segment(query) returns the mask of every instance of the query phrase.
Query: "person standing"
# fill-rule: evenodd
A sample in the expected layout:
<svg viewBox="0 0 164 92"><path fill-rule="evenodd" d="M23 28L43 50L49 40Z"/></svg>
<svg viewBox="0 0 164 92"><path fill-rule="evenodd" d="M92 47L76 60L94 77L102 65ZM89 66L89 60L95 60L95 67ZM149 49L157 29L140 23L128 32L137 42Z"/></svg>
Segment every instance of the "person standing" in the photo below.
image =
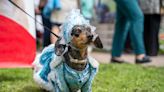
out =
<svg viewBox="0 0 164 92"><path fill-rule="evenodd" d="M116 14L116 18L115 31L112 46L112 55L111 62L116 63L122 63L124 62L121 57L122 52L124 47L125 40L128 32L130 33L130 37L132 42L132 44L136 58L135 62L138 63L144 63L149 62L151 61L149 57L147 57L145 53L145 49L143 39L143 25L144 17L142 12L139 6L138 1L139 0L115 0L117 7Z"/></svg>
<svg viewBox="0 0 164 92"><path fill-rule="evenodd" d="M35 12L39 14L40 13L42 17L42 21L44 26L45 26L44 28L43 39L43 47L45 47L49 45L50 43L51 45L50 34L50 33L48 29L50 29L51 31L52 27L52 23L50 17L51 19L51 15L54 10L56 10L56 11L61 9L61 5L60 0L40 0L39 5L40 6L36 7ZM47 28L45 28L46 26Z"/></svg>
<svg viewBox="0 0 164 92"><path fill-rule="evenodd" d="M160 10L162 5L162 2L164 2L164 0L139 0L139 3L142 10L144 14L144 20L145 18L144 23L144 41L146 53L149 56L156 56L158 55L159 47L159 40L158 36L160 28L161 16Z"/></svg>

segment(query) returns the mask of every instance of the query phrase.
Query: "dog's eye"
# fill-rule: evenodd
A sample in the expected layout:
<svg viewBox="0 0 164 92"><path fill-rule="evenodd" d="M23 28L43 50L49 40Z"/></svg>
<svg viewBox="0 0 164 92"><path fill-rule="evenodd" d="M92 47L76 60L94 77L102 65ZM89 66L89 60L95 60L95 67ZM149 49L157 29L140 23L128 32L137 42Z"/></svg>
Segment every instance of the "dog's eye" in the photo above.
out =
<svg viewBox="0 0 164 92"><path fill-rule="evenodd" d="M78 37L82 31L80 28L78 28L75 33L75 36Z"/></svg>
<svg viewBox="0 0 164 92"><path fill-rule="evenodd" d="M75 34L76 37L79 37L79 34Z"/></svg>
<svg viewBox="0 0 164 92"><path fill-rule="evenodd" d="M77 37L79 37L79 36L82 31L80 28L75 28L77 29L73 29L71 34L73 37L73 35Z"/></svg>

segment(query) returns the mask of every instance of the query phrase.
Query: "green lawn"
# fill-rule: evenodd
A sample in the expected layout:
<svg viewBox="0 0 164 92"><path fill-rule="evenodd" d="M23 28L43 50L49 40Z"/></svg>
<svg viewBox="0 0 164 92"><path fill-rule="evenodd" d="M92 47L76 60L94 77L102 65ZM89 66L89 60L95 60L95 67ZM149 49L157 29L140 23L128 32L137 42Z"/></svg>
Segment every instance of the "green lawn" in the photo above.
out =
<svg viewBox="0 0 164 92"><path fill-rule="evenodd" d="M163 68L149 67L144 67L139 65L121 64L109 64L107 65L101 64L100 67L98 74L95 79L93 83L93 92L164 92L164 66ZM0 92L43 92L34 82L32 78L32 70L30 69L0 69Z"/></svg>

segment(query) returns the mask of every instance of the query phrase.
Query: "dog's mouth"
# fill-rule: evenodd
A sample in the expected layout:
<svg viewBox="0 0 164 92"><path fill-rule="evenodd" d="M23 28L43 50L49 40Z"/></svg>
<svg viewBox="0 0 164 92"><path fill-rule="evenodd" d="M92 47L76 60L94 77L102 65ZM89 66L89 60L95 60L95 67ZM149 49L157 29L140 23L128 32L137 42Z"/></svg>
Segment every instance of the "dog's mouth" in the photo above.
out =
<svg viewBox="0 0 164 92"><path fill-rule="evenodd" d="M82 41L78 43L83 46L87 46L91 44L92 42L92 40L88 40L86 41Z"/></svg>
<svg viewBox="0 0 164 92"><path fill-rule="evenodd" d="M87 46L91 44L91 41L88 41L84 43L81 43L81 45L83 45Z"/></svg>

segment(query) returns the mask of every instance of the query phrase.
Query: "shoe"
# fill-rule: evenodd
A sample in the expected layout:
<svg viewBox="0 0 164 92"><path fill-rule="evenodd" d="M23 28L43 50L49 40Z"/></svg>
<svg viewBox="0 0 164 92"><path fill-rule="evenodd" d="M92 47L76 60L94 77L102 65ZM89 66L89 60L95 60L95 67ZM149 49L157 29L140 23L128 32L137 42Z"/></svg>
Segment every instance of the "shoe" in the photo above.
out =
<svg viewBox="0 0 164 92"><path fill-rule="evenodd" d="M111 63L124 63L126 61L122 60L119 60L112 58L111 59Z"/></svg>
<svg viewBox="0 0 164 92"><path fill-rule="evenodd" d="M146 56L141 59L136 59L135 63L138 64L147 63L151 62L151 59L147 56Z"/></svg>

